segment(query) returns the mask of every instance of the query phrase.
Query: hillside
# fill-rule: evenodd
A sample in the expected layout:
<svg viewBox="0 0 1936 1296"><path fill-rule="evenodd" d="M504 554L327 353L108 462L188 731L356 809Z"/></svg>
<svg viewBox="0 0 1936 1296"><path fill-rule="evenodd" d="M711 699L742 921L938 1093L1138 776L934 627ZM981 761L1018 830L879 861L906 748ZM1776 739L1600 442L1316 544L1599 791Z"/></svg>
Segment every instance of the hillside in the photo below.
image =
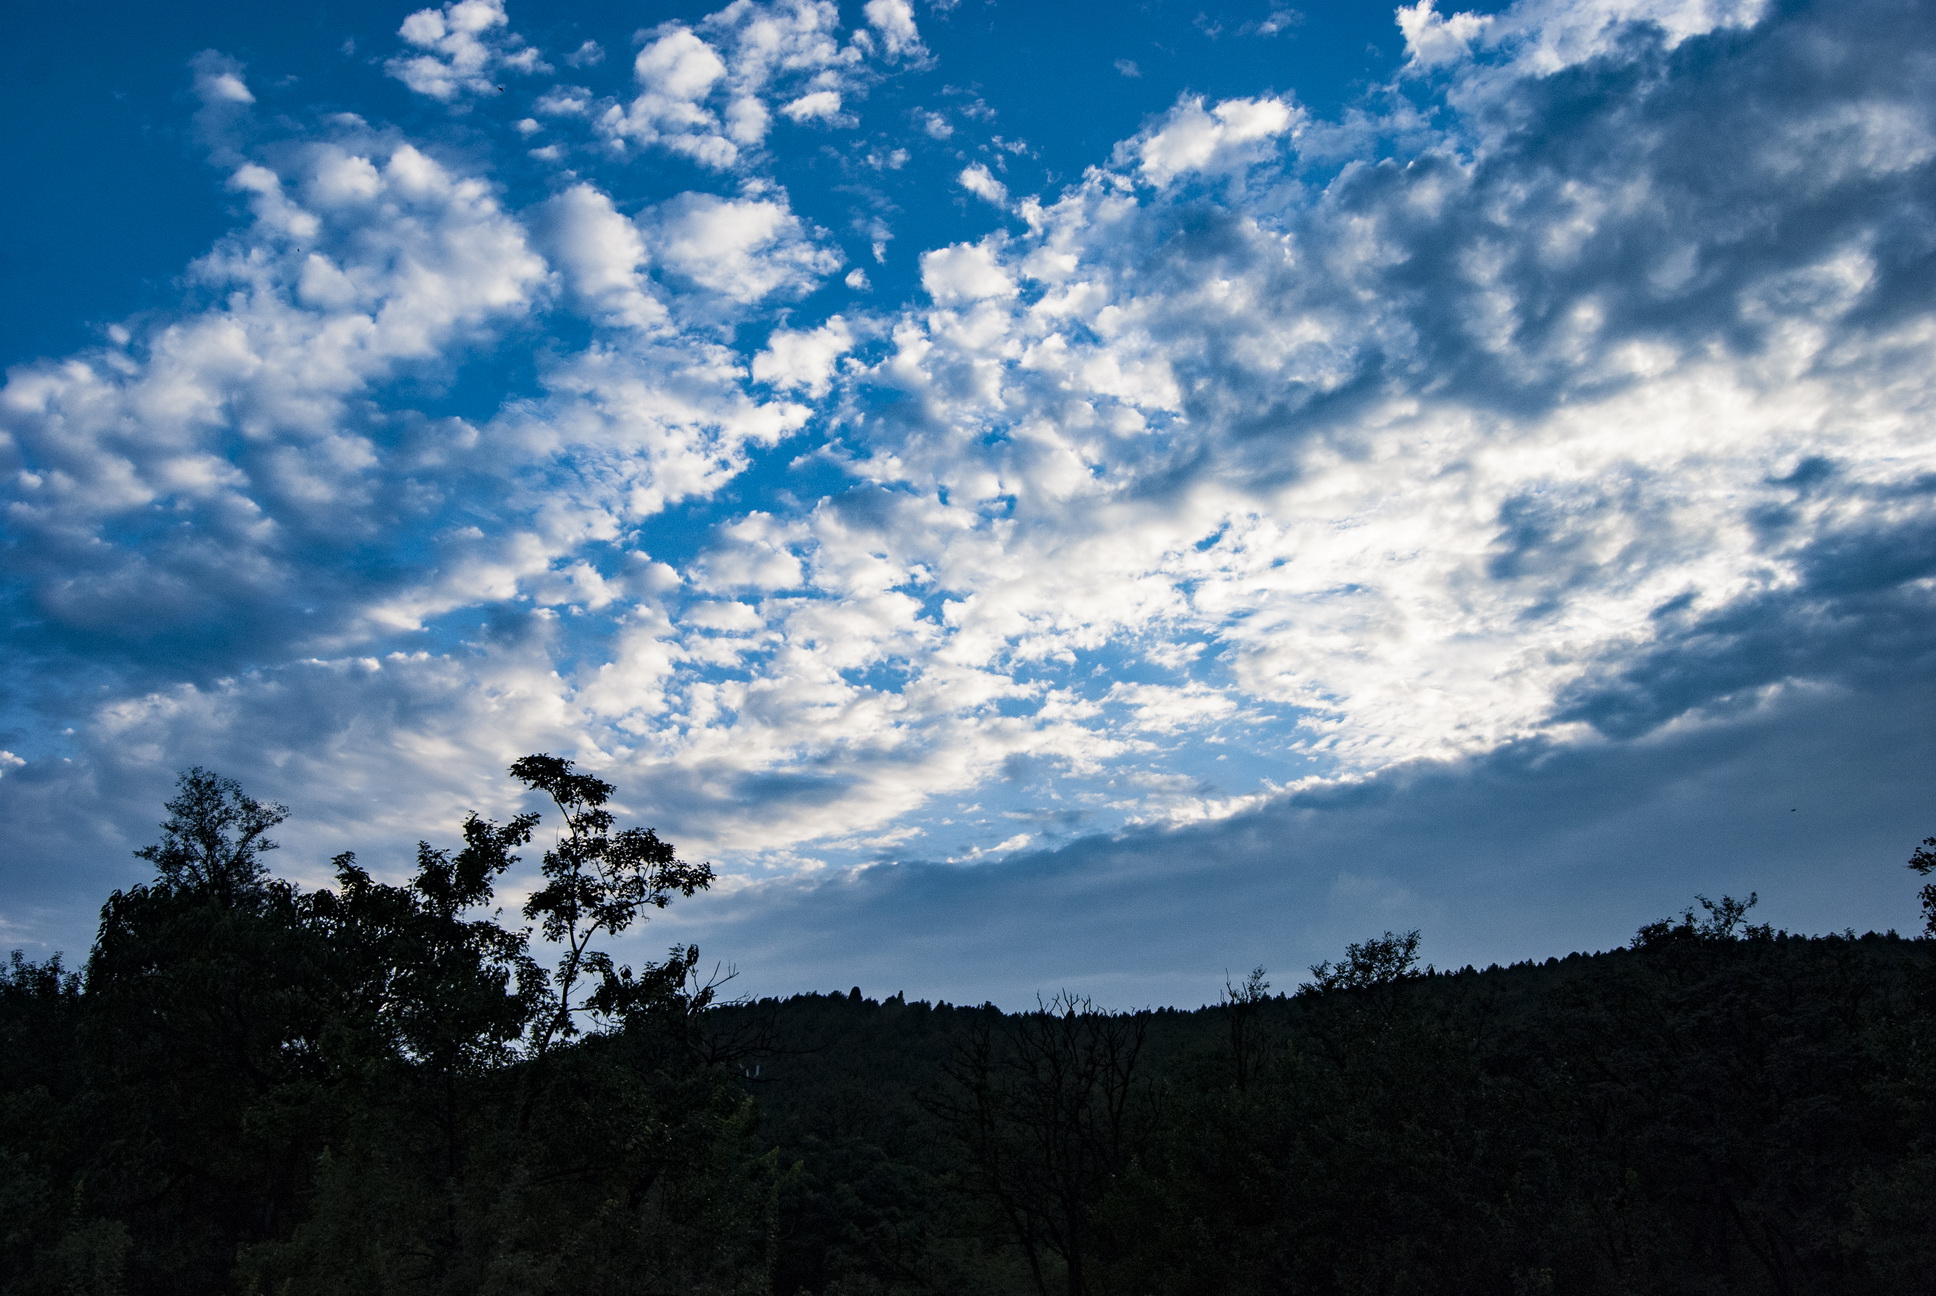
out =
<svg viewBox="0 0 1936 1296"><path fill-rule="evenodd" d="M1250 995L1192 1012L998 1014L995 1010L811 995L732 1008L721 1016L766 1041L753 1079L765 1142L788 1168L778 1211L776 1291L1036 1290L1069 1291L1925 1291L1931 1244L1917 1205L1935 1185L1930 1098L1931 943L1878 935L1807 938L1685 925L1636 948L1287 997Z"/></svg>

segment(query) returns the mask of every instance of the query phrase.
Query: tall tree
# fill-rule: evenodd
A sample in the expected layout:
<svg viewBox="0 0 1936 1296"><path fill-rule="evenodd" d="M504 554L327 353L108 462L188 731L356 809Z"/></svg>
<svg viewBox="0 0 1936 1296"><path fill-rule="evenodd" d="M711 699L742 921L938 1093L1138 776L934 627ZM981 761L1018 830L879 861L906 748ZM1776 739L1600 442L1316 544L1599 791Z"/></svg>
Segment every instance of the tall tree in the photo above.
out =
<svg viewBox="0 0 1936 1296"><path fill-rule="evenodd" d="M1149 1026L1144 1014L1113 1014L1097 1010L1089 1000L1065 992L1001 1024L978 1023L946 1068L954 1091L934 1105L967 1147L980 1189L996 1206L1023 1252L1038 1294L1048 1296L1058 1269L1067 1296L1085 1296L1098 1288L1099 1273L1121 1249L1104 1222L1104 1201L1129 1164L1150 1117L1148 1081L1141 1067Z"/></svg>
<svg viewBox="0 0 1936 1296"><path fill-rule="evenodd" d="M617 968L609 954L591 946L601 933L611 937L623 933L649 908L664 908L675 894L689 896L709 886L714 876L709 863L686 863L652 829L635 827L612 833L615 817L605 808L616 788L602 779L575 771L573 761L538 753L513 763L511 776L549 797L563 818L564 831L557 845L544 854L542 867L546 883L524 905L525 916L539 920L544 938L562 947L551 1008L538 1027L534 1045L538 1053L577 1033L576 1015L586 1010L621 1016L642 1003L664 995L665 977L635 976L629 968ZM575 1000L581 979L598 977L596 1001Z"/></svg>

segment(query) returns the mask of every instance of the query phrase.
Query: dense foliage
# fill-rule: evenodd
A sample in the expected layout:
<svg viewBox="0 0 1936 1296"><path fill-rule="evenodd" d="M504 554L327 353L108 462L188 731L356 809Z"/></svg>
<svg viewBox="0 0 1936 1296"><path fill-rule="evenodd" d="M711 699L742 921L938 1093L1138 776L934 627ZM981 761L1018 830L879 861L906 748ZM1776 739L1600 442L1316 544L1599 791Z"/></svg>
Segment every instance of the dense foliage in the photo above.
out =
<svg viewBox="0 0 1936 1296"><path fill-rule="evenodd" d="M111 896L84 970L14 958L0 974L0 1293L944 1293L1859 1293L1936 1291L1936 941L1879 935L1798 938L1747 922L1749 901L1725 899L1642 928L1629 949L1480 971L1419 970L1417 933L1384 933L1319 966L1297 994L1274 994L1260 968L1205 1010L1109 1013L1065 994L1022 1013L841 994L719 1004L690 946L639 969L617 966L597 943L712 878L646 829L614 831L609 784L537 755L511 773L551 800L562 823L525 914L544 942L494 908L494 885L541 823L468 820L458 849L421 848L409 882L389 886L343 855L333 889L305 892L268 874L263 858L284 811L203 770L184 775L145 884ZM1936 838L1910 864L1936 874ZM1936 884L1922 897L1936 937Z"/></svg>

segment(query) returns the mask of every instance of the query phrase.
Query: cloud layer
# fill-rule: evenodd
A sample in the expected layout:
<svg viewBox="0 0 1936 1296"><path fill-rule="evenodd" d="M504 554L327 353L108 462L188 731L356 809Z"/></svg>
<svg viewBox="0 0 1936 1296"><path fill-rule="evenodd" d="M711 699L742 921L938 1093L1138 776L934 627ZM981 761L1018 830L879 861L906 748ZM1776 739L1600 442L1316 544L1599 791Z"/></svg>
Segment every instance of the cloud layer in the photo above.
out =
<svg viewBox="0 0 1936 1296"><path fill-rule="evenodd" d="M514 186L470 153L341 114L290 132L256 121L245 68L197 63L216 158L249 218L189 271L179 312L116 326L102 348L13 370L0 394L0 475L14 648L0 797L30 817L69 797L82 825L40 829L16 878L71 850L126 849L173 767L213 763L312 814L314 844L423 835L460 806L503 807L498 770L524 750L559 750L621 784L629 810L720 865L743 904L804 874L877 861L977 862L1070 843L1059 868L1193 824L1203 840L1239 842L1313 795L1422 767L1477 769L1505 754L1683 741L1831 694L1874 698L1926 678L1936 531L1931 349L1936 340L1936 106L1927 15L1908 3L1823 6L1528 0L1490 17L1400 8L1403 71L1338 118L1319 119L1281 88L1220 100L1185 93L1072 183L1032 196L1002 175L1001 137L971 161L934 112L875 124L870 95L935 63L907 3L873 0L849 28L831 3L746 1L644 33L633 62L540 50L493 1L411 14L387 73L540 175ZM857 157L955 148L945 202L975 200L987 233L919 251L920 299L870 304L840 222L781 181L776 160L833 142ZM53 890L10 881L23 897L0 920L31 935ZM639 170L663 156L690 168L675 188L644 192ZM528 83L530 114L499 105L511 77ZM865 224L876 257L893 230Z"/></svg>

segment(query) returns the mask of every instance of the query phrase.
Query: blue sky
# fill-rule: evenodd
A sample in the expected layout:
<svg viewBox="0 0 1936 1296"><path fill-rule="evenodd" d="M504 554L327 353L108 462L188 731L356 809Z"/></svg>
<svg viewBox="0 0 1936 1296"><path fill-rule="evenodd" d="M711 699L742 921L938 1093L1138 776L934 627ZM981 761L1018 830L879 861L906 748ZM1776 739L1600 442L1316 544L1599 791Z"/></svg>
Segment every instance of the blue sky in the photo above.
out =
<svg viewBox="0 0 1936 1296"><path fill-rule="evenodd" d="M1699 893L1760 891L1769 919L1808 930L1912 925L1903 856L1932 826L1936 107L1927 6L1698 0L1530 0L1499 7L735 3L722 8L460 3L435 8L200 6L188 16L86 4L27 14L5 54L7 111L0 427L8 644L0 705L0 795L13 837L0 869L0 940L38 951L84 946L101 896L132 879L175 770L204 763L293 808L278 866L311 882L337 849L400 867L415 839L451 837L464 811L511 812L503 766L529 750L566 754L619 785L626 812L716 865L722 885L654 922L637 949L693 937L759 992L844 985L1013 1003L1067 985L1115 1003L1198 1002L1257 961L1283 980L1369 931L1418 926L1439 963L1488 962L1609 945Z"/></svg>

